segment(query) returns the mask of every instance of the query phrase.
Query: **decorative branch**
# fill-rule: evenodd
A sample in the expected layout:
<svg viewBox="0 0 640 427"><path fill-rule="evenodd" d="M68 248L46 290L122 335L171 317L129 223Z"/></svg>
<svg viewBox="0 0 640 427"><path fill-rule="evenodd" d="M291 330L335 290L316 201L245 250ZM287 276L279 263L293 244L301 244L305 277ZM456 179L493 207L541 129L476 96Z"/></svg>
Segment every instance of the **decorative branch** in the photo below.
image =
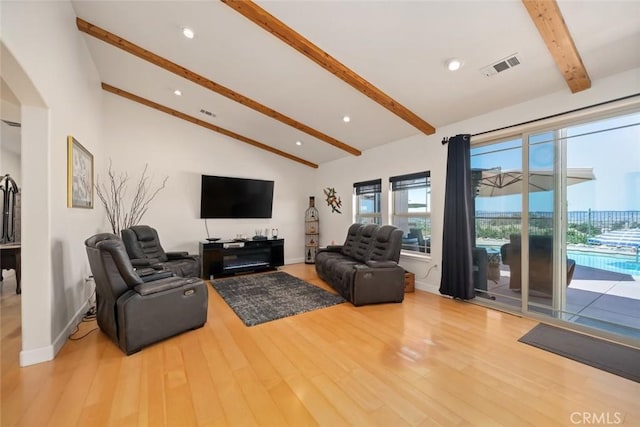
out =
<svg viewBox="0 0 640 427"><path fill-rule="evenodd" d="M149 208L151 202L161 190L165 188L168 176L165 177L161 185L154 190L151 189L151 178L147 175L148 165L146 165L136 186L134 195L128 208L126 205L127 186L129 181L129 176L125 173L116 174L112 168L112 163L110 159L107 177L107 183L102 183L98 182L95 186L96 192L104 207L111 227L114 234L119 235L121 230L138 224L141 220Z"/></svg>

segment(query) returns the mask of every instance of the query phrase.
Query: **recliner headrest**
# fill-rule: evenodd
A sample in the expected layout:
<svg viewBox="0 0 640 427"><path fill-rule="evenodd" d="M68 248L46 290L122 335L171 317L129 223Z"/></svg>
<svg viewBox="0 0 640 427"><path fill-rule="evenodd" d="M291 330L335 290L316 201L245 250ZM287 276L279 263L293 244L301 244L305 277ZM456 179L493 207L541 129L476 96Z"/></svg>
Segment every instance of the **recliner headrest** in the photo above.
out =
<svg viewBox="0 0 640 427"><path fill-rule="evenodd" d="M85 240L85 246L92 248L93 248L97 247L98 243L102 241L109 240L118 240L119 242L120 238L116 235L111 233L101 233L93 236Z"/></svg>
<svg viewBox="0 0 640 427"><path fill-rule="evenodd" d="M130 229L136 234L138 241L151 241L155 239L155 235L154 231L150 226L144 225L139 225L137 226L132 226Z"/></svg>

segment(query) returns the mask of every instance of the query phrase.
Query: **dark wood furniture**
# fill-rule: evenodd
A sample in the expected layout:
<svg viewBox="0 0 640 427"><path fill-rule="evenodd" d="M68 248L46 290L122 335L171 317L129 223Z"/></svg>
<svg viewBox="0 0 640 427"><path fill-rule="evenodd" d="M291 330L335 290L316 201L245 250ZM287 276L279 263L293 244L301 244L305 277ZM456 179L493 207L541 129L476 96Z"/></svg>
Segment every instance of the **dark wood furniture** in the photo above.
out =
<svg viewBox="0 0 640 427"><path fill-rule="evenodd" d="M240 273L273 270L280 266L284 265L284 239L266 239L262 240L224 240L213 242L200 242L199 249L201 264L201 279L211 280L215 277L229 276Z"/></svg>
<svg viewBox="0 0 640 427"><path fill-rule="evenodd" d="M8 269L14 269L16 277L16 293L21 294L21 243L7 243L5 244L0 244L0 282L2 278L1 270Z"/></svg>

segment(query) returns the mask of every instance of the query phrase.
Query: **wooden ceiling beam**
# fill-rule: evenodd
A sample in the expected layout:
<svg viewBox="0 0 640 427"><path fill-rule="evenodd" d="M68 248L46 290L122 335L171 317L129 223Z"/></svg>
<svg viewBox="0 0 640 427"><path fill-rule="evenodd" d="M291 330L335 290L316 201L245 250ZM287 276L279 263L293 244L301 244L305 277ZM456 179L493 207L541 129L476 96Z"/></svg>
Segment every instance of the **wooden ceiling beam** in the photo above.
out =
<svg viewBox="0 0 640 427"><path fill-rule="evenodd" d="M112 45L153 64L243 105L308 134L335 147L357 156L361 155L361 151L351 146L297 121L260 103L206 78L171 61L132 43L121 37L107 31L80 18L76 18L76 23L79 30L102 41Z"/></svg>
<svg viewBox="0 0 640 427"><path fill-rule="evenodd" d="M106 91L165 113L175 117L189 122L240 141L269 152L305 165L314 168L318 168L318 165L275 148L228 130L162 105L123 90L110 85L106 83L102 83L102 89Z"/></svg>
<svg viewBox="0 0 640 427"><path fill-rule="evenodd" d="M421 131L428 135L435 133L435 128L431 125L373 85L291 28L270 14L252 1L244 0L220 0L224 3L248 19L290 46L368 97Z"/></svg>
<svg viewBox="0 0 640 427"><path fill-rule="evenodd" d="M580 92L591 87L591 81L559 8L556 0L521 0L537 28L568 85L572 93Z"/></svg>

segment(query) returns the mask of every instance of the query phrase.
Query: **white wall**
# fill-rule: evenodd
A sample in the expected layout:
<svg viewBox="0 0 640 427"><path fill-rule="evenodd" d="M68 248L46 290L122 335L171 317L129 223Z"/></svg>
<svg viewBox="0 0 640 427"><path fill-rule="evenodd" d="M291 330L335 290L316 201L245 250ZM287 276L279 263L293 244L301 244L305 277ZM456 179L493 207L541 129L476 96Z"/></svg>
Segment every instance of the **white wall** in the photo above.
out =
<svg viewBox="0 0 640 427"><path fill-rule="evenodd" d="M441 144L442 138L465 133L474 134L539 118L626 96L637 93L640 86L640 68L594 82L591 89L572 95L568 89L521 104L439 128L434 136L418 135L364 152L362 156L342 159L321 165L316 177L315 190L321 221L321 245L326 245L334 241L340 244L344 241L347 229L353 219L352 192L354 182L382 178L383 189L388 188L388 180L390 176L426 170L431 170L432 200L432 252L430 257L420 257L401 256L401 265L416 274L416 286L421 289L437 292L440 280L441 248L447 153L447 147ZM343 215L331 213L324 200L322 188L334 187L343 200ZM388 223L389 210L386 191L383 191L383 219Z"/></svg>
<svg viewBox="0 0 640 427"><path fill-rule="evenodd" d="M274 180L273 219L208 219L207 223L211 237L232 238L239 234L253 236L256 229L279 228L279 237L285 238L285 263L302 262L304 247L304 213L308 203L308 188L312 188L315 169L278 156L112 94L105 94L103 107L105 155L111 158L114 171L129 174L133 185L147 163L155 185L160 183L165 176L169 176L166 188L157 194L141 223L157 228L164 250L185 250L198 254L198 242L207 238L204 221L199 218L200 204L200 182L201 174ZM97 172L103 182L107 165ZM106 221L104 231L110 231Z"/></svg>
<svg viewBox="0 0 640 427"><path fill-rule="evenodd" d="M89 293L84 281L89 271L83 240L100 229L102 214L98 209L71 209L66 207L67 177L67 158L66 143L67 135L72 135L94 154L98 167L103 159L100 137L101 100L102 94L97 73L84 42L75 25L75 14L69 2L2 2L2 42L9 53L2 58L10 56L19 64L9 76L3 76L22 105L23 242L22 311L23 315L21 364L25 365L50 359L66 341L68 333L85 306ZM22 86L30 86L40 95L43 105L38 105L26 96Z"/></svg>

